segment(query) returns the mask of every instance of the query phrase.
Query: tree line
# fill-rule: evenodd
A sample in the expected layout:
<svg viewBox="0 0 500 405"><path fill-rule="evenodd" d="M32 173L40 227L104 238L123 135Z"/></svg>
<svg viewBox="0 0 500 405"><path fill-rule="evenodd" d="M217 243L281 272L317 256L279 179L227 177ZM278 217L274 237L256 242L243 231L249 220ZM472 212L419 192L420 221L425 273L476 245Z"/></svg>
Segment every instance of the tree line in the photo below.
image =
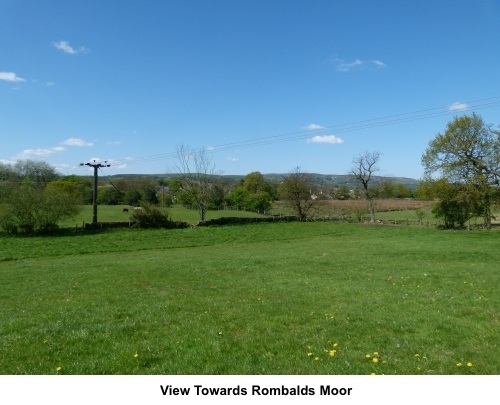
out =
<svg viewBox="0 0 500 405"><path fill-rule="evenodd" d="M473 217L482 217L485 227L491 227L493 205L499 200L500 156L500 132L485 124L480 116L474 114L455 118L449 123L445 131L434 138L421 157L425 173L416 190L411 190L403 184L391 182L378 176L381 152L365 152L354 158L349 174L354 183L337 187L316 184L314 177L299 167L295 167L278 182L270 182L258 171L250 173L236 182L231 182L217 172L212 156L207 150L196 150L184 145L178 146L176 175L159 179L140 177L101 180L98 188L97 203L106 205L157 206L167 207L178 204L198 211L200 220L205 220L207 210L230 208L264 213L269 211L277 200L288 206L300 220L304 220L318 201L330 199L362 199L366 201L371 223L375 221L375 198L419 198L436 200L433 210L436 217L442 218L446 228L461 227ZM23 160L11 165L0 163L0 225L6 232L17 233L50 232L56 229L59 221L76 215L82 204L92 204L92 178L84 176L60 176L51 165L41 161Z"/></svg>

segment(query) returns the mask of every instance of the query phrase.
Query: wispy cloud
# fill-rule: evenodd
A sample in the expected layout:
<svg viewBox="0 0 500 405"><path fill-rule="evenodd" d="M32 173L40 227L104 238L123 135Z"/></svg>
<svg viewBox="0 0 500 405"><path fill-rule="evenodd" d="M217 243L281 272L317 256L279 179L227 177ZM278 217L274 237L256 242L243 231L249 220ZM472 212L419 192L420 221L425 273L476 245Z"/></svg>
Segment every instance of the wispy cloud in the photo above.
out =
<svg viewBox="0 0 500 405"><path fill-rule="evenodd" d="M455 102L448 106L448 110L451 111L464 111L468 109L469 107L469 105L465 103L459 102Z"/></svg>
<svg viewBox="0 0 500 405"><path fill-rule="evenodd" d="M122 141L110 141L106 142L106 145L117 145L122 144Z"/></svg>
<svg viewBox="0 0 500 405"><path fill-rule="evenodd" d="M84 147L89 147L94 145L94 143L92 142L88 142L80 138L70 138L60 143L63 145L69 146Z"/></svg>
<svg viewBox="0 0 500 405"><path fill-rule="evenodd" d="M318 124L312 123L304 127L305 130L309 130L310 131L324 129L325 127Z"/></svg>
<svg viewBox="0 0 500 405"><path fill-rule="evenodd" d="M89 50L85 47L74 48L74 47L70 45L68 41L60 40L62 41L54 42L51 44L57 49L67 54L76 55L82 53L87 53L88 51Z"/></svg>
<svg viewBox="0 0 500 405"><path fill-rule="evenodd" d="M342 60L335 60L338 62L336 66L336 70L340 72L347 72L351 70L356 67L363 65L362 61L358 59L354 60L356 61L350 62L346 62Z"/></svg>
<svg viewBox="0 0 500 405"><path fill-rule="evenodd" d="M12 72L0 72L0 80L6 81L9 82L25 82L26 80L18 76L17 75L16 73Z"/></svg>
<svg viewBox="0 0 500 405"><path fill-rule="evenodd" d="M373 60L369 62L374 66L378 68L384 68L388 66L383 62L378 60Z"/></svg>
<svg viewBox="0 0 500 405"><path fill-rule="evenodd" d="M372 60L368 61L357 59L353 61L344 61L346 60L335 58L334 62L336 66L336 70L339 72L348 72L352 70L356 70L371 69L377 70L382 69L388 67L385 63L379 60Z"/></svg>
<svg viewBox="0 0 500 405"><path fill-rule="evenodd" d="M333 135L320 135L309 138L306 143L327 144L340 144L344 142L344 140Z"/></svg>
<svg viewBox="0 0 500 405"><path fill-rule="evenodd" d="M31 157L44 157L52 155L56 153L64 152L67 149L61 146L55 146L57 147L42 148L30 149L26 149L20 153L16 156L16 160L19 159L27 159Z"/></svg>
<svg viewBox="0 0 500 405"><path fill-rule="evenodd" d="M235 157L228 157L227 160L231 162L235 162L239 161L239 159Z"/></svg>

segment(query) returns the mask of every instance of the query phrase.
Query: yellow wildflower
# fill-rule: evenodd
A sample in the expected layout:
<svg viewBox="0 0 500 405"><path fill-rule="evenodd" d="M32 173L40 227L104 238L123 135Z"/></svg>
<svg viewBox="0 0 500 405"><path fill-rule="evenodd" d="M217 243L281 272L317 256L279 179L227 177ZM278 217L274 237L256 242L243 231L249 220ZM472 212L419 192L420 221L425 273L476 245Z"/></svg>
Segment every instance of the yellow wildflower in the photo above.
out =
<svg viewBox="0 0 500 405"><path fill-rule="evenodd" d="M371 356L370 354L366 354L365 356L368 360L369 358L370 360Z"/></svg>
<svg viewBox="0 0 500 405"><path fill-rule="evenodd" d="M379 360L378 358L374 358L373 357L372 362L376 364L377 362L378 364Z"/></svg>
<svg viewBox="0 0 500 405"><path fill-rule="evenodd" d="M314 355L312 354L314 353L311 352L307 353L308 358L309 357L312 357Z"/></svg>
<svg viewBox="0 0 500 405"><path fill-rule="evenodd" d="M59 372L63 369L61 368L63 367L59 366L56 368L56 372Z"/></svg>
<svg viewBox="0 0 500 405"><path fill-rule="evenodd" d="M328 353L330 357L334 357L336 353L336 350L330 350Z"/></svg>
<svg viewBox="0 0 500 405"><path fill-rule="evenodd" d="M468 367L472 367L473 365L473 363L469 362L467 364Z"/></svg>
<svg viewBox="0 0 500 405"><path fill-rule="evenodd" d="M138 353L135 353L134 356L134 358L138 358L139 357Z"/></svg>
<svg viewBox="0 0 500 405"><path fill-rule="evenodd" d="M458 367L462 367L462 363L460 362L458 363L456 363L457 368Z"/></svg>

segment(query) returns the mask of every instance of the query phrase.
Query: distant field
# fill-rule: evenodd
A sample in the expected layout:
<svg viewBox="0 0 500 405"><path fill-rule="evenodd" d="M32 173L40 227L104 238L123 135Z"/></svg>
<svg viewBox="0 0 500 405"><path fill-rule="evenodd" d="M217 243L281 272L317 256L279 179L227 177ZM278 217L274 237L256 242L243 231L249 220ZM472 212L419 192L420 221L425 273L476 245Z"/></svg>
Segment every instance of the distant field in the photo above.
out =
<svg viewBox="0 0 500 405"><path fill-rule="evenodd" d="M0 372L4 374L409 374L500 374L500 293L499 250L500 234L496 231L441 231L434 228L318 222L314 223L270 223L175 230L150 230L128 229L71 236L37 237L0 237Z"/></svg>
<svg viewBox="0 0 500 405"><path fill-rule="evenodd" d="M133 207L126 205L98 205L98 222L113 222L128 221L133 213ZM187 209L181 206L173 206L175 207L163 209L173 221L183 221L194 224L199 221L198 211ZM81 212L75 217L71 219L63 221L59 226L66 227L72 227L76 225L81 227L83 222L88 223L92 223L93 207L90 205L84 205ZM231 210L220 210L216 211L207 211L207 219L213 219L223 217L262 217L263 215L257 213L251 212ZM127 208L129 212L123 212L123 208Z"/></svg>

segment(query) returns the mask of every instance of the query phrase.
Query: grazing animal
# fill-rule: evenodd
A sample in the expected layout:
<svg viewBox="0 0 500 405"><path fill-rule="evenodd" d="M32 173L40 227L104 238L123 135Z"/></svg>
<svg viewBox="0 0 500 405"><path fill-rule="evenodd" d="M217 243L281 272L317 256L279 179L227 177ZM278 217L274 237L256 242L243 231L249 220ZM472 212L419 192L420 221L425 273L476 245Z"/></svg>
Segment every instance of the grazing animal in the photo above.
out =
<svg viewBox="0 0 500 405"><path fill-rule="evenodd" d="M124 212L128 213L129 211L129 209L128 208L124 208L123 207L122 212Z"/></svg>

